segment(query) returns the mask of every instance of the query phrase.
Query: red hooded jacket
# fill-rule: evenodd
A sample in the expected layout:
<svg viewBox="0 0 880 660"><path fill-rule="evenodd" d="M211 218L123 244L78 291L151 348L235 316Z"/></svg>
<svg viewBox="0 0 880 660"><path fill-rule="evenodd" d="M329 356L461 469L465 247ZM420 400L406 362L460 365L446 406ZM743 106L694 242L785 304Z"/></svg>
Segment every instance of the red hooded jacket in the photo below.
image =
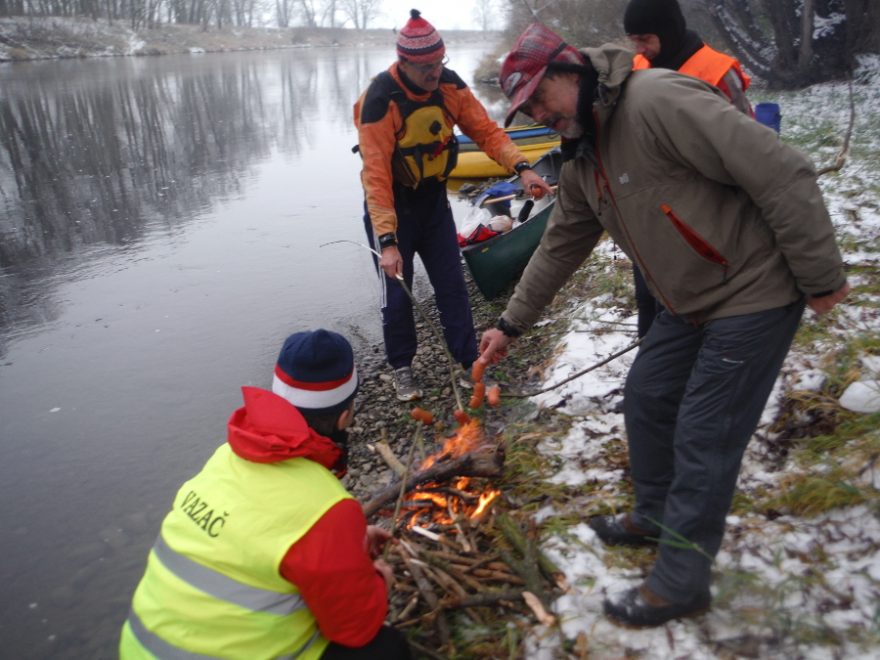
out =
<svg viewBox="0 0 880 660"><path fill-rule="evenodd" d="M365 516L357 499L346 499L331 507L288 551L280 565L280 575L297 587L316 620L322 635L332 642L351 647L363 646L373 639L382 625L387 612L387 593L384 578L376 570L367 549ZM272 463L297 457L308 458L331 470L341 451L331 440L313 431L297 409L283 398L269 391L245 386L242 390L245 405L233 413L228 423L228 441L234 453L242 459L258 463Z"/></svg>

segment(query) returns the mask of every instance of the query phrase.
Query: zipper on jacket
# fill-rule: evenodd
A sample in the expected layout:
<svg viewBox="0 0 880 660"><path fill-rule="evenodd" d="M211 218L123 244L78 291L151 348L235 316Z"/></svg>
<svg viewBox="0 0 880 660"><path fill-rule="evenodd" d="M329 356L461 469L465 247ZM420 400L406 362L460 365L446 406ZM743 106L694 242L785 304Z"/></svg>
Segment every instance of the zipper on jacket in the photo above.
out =
<svg viewBox="0 0 880 660"><path fill-rule="evenodd" d="M611 189L609 180L602 161L599 141L600 125L598 114L594 107L593 114L596 129L595 150L597 161L596 169L601 175L603 184L622 230L626 235L636 260L636 267L640 268L645 279L651 282L660 298L663 305L671 314L678 315L674 308L657 283L651 272L646 266L627 226ZM602 186L597 186L598 194L601 200L602 192Z"/></svg>
<svg viewBox="0 0 880 660"><path fill-rule="evenodd" d="M724 279L726 282L729 263L727 259L713 246L696 231L685 222L678 217L668 204L662 203L660 206L661 211L667 216L679 233L684 239L701 257L724 268Z"/></svg>

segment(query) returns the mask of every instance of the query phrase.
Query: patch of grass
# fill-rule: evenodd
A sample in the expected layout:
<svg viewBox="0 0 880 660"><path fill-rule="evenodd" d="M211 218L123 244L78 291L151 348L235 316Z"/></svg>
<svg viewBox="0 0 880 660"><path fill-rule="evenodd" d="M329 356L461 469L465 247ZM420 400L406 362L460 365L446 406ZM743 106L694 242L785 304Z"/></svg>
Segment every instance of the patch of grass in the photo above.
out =
<svg viewBox="0 0 880 660"><path fill-rule="evenodd" d="M862 374L861 356L866 354L871 355L880 355L880 337L875 333L866 332L851 336L846 343L839 346L837 350L829 354L822 365L830 377L824 391L836 398L853 382L860 379Z"/></svg>
<svg viewBox="0 0 880 660"><path fill-rule="evenodd" d="M637 569L647 575L656 560L657 556L657 549L649 546L641 547L613 546L608 549L604 556L604 562L607 567L611 569L617 569L630 570Z"/></svg>
<svg viewBox="0 0 880 660"><path fill-rule="evenodd" d="M731 507L731 514L741 516L753 514L759 511L756 498L760 496L759 492L746 493L740 490L735 490Z"/></svg>
<svg viewBox="0 0 880 660"><path fill-rule="evenodd" d="M780 493L765 504L767 508L781 510L796 516L814 516L837 508L854 506L863 503L867 498L865 492L851 482L850 475L840 468L833 468L823 475L809 474L795 474L784 477L780 483Z"/></svg>
<svg viewBox="0 0 880 660"><path fill-rule="evenodd" d="M714 580L716 588L715 605L731 611L744 635L732 641L749 638L749 646L760 647L757 653L747 654L747 657L803 657L803 650L817 646L840 648L844 640L849 644L867 649L875 647L880 639L879 630L854 627L841 631L825 623L821 610L813 611L791 604L818 598L827 601L829 607L847 609L849 596L838 593L825 579L823 571L810 571L800 576L789 575L781 581L769 581L759 574L741 570L726 570L719 573ZM745 602L737 602L740 594L746 594ZM776 562L781 563L783 557L779 556Z"/></svg>
<svg viewBox="0 0 880 660"><path fill-rule="evenodd" d="M829 344L835 341L835 336L830 325L816 320L805 317L798 329L793 342L793 348L797 348L808 350L812 347L821 344Z"/></svg>
<svg viewBox="0 0 880 660"><path fill-rule="evenodd" d="M870 415L853 415L844 420L837 428L833 435L822 435L812 438L805 442L803 448L809 458L817 460L845 447L854 440L860 438L864 439L862 451L869 454L880 452L880 435L877 431L880 427L880 412Z"/></svg>

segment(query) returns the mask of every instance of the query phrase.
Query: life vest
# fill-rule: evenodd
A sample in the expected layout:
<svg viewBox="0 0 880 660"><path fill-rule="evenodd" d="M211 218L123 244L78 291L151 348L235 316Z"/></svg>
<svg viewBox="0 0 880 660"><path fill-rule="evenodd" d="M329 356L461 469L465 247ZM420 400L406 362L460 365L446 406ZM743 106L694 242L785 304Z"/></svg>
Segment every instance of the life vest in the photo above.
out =
<svg viewBox="0 0 880 660"><path fill-rule="evenodd" d="M135 592L131 611L123 629L120 645L120 658L201 658L206 656L252 660L256 658L295 658L309 660L320 658L328 644L295 586L280 576L279 565L291 546L306 533L327 510L340 501L351 497L332 473L316 462L301 457L270 464L257 464L237 457L226 443L217 450L201 472L181 487L148 559L146 572Z"/></svg>
<svg viewBox="0 0 880 660"><path fill-rule="evenodd" d="M376 77L374 84L379 85L378 92L384 94L397 105L403 123L396 136L397 145L392 160L392 173L396 182L415 189L421 181L433 177L441 181L446 180L457 163L458 143L453 130L453 123L447 120L447 114L440 89L434 90L427 101L415 101L410 98L389 72L385 71Z"/></svg>
<svg viewBox="0 0 880 660"><path fill-rule="evenodd" d="M729 70L733 69L739 77L743 91L747 89L750 83L750 79L743 71L738 61L733 57L719 52L704 44L701 48L694 53L678 70L678 72L695 77L717 86ZM651 62L642 55L638 54L633 59L633 70L651 69Z"/></svg>

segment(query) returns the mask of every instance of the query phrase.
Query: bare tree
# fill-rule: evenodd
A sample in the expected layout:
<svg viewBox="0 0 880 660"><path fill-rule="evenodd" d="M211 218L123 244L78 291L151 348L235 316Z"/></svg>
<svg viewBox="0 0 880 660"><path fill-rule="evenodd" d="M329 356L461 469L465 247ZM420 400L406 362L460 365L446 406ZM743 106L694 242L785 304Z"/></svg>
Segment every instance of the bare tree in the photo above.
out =
<svg viewBox="0 0 880 660"><path fill-rule="evenodd" d="M351 21L355 28L359 30L364 30L368 26L369 22L377 16L379 12L380 0L337 0L340 6L340 9L347 20Z"/></svg>
<svg viewBox="0 0 880 660"><path fill-rule="evenodd" d="M492 28L496 23L499 11L495 0L476 0L473 11L473 17L482 31L486 31Z"/></svg>
<svg viewBox="0 0 880 660"><path fill-rule="evenodd" d="M336 27L337 0L325 0L321 17L320 24L332 28Z"/></svg>
<svg viewBox="0 0 880 660"><path fill-rule="evenodd" d="M290 23L292 10L291 5L291 0L275 0L275 12L277 24L281 28L286 28L290 27Z"/></svg>
<svg viewBox="0 0 880 660"><path fill-rule="evenodd" d="M771 86L791 88L831 79L846 77L851 72L857 53L876 51L880 42L880 3L874 0L709 0L709 10L717 28L729 42L730 47L749 69L768 81Z"/></svg>
<svg viewBox="0 0 880 660"><path fill-rule="evenodd" d="M303 24L307 27L312 28L317 26L316 15L317 14L315 0L296 0L296 6L303 19Z"/></svg>

